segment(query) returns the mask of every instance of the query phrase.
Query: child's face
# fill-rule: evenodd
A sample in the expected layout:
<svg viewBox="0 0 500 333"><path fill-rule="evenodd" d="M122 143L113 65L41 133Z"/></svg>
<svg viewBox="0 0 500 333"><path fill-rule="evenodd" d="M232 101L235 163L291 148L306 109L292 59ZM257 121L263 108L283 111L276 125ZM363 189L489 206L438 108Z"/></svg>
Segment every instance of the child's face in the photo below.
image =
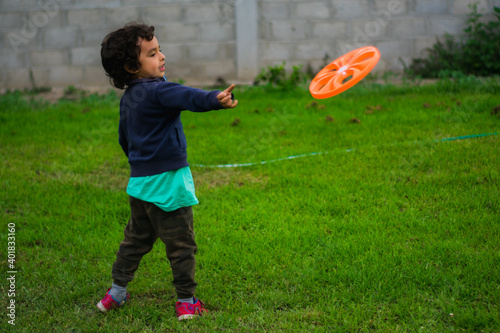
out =
<svg viewBox="0 0 500 333"><path fill-rule="evenodd" d="M141 66L137 73L137 78L156 78L163 77L165 73L165 56L161 53L159 44L157 38L153 37L152 41L143 40L145 39L139 41L140 46L141 50L140 54L139 59Z"/></svg>

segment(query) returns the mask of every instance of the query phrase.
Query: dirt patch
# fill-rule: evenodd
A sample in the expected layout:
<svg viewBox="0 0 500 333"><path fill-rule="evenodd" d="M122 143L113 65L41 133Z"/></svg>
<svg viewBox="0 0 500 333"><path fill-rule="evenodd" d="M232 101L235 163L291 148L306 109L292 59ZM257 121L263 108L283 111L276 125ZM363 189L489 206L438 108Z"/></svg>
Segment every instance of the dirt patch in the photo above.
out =
<svg viewBox="0 0 500 333"><path fill-rule="evenodd" d="M26 96L30 98L42 99L50 103L56 103L63 98L73 100L78 100L79 98L94 94L104 95L114 90L117 94L117 96L121 96L124 92L122 90L111 88L113 87L91 87L79 88L71 87L63 88L58 87L54 88L40 89L39 91L35 91L25 90ZM4 94L8 91L5 89L0 89L0 95Z"/></svg>
<svg viewBox="0 0 500 333"><path fill-rule="evenodd" d="M38 93L36 96L51 103L57 103L61 98L72 100L77 100L83 97L88 96L92 94L96 94L103 95L108 93L113 90L120 96L123 92L122 90L114 89L110 87L108 88L101 87L87 88L83 89L70 87L68 88L52 88L50 91Z"/></svg>
<svg viewBox="0 0 500 333"><path fill-rule="evenodd" d="M260 175L258 176L246 171L234 169L202 169L194 168L192 171L194 180L197 187L212 188L228 186L240 187L248 185L254 185L258 184L262 186L266 185L269 179L265 176Z"/></svg>

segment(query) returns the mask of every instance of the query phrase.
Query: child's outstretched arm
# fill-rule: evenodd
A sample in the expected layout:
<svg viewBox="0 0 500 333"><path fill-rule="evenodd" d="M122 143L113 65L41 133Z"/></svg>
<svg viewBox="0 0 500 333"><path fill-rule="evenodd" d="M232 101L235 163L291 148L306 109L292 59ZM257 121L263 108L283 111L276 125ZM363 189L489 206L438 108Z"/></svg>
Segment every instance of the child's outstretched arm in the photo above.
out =
<svg viewBox="0 0 500 333"><path fill-rule="evenodd" d="M233 100L231 91L235 88L235 84L231 84L228 88L217 95L217 99L218 99L223 108L227 109L230 108L234 108L238 105L238 100Z"/></svg>

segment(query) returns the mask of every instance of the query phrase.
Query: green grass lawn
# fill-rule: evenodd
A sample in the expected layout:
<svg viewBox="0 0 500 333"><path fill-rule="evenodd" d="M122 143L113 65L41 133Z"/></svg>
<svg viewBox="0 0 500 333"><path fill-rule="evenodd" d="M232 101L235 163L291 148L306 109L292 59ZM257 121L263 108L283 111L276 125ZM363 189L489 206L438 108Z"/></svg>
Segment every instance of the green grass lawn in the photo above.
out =
<svg viewBox="0 0 500 333"><path fill-rule="evenodd" d="M174 313L175 294L170 270L161 242L144 258L133 282L129 284L130 302L126 307L103 316L95 307L111 283L111 267L130 213L126 192L128 164L118 144L118 98L113 94L88 96L77 101L65 100L50 104L30 95L10 92L0 97L0 172L1 260L4 276L8 277L8 225L15 226L15 297L10 297L7 279L1 285L2 312L1 331L34 332L367 332L443 332L447 331L500 332L500 115L493 109L500 104L500 81L466 78L457 82L441 81L427 86L360 84L337 97L315 101L304 88L287 92L265 87L240 87L235 93L240 103L237 109L200 114L184 112L183 122L189 146L188 152L200 204L194 207L196 236L199 247L197 266L198 295L212 312L199 320L178 323ZM9 324L7 305L15 299L15 327ZM213 167L217 165L257 163L253 166Z"/></svg>

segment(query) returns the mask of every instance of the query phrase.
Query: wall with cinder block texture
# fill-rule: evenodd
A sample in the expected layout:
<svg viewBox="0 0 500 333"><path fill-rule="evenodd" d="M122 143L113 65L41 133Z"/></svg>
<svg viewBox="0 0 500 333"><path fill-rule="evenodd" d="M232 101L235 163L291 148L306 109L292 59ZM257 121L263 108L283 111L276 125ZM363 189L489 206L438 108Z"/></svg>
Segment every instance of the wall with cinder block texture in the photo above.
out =
<svg viewBox="0 0 500 333"><path fill-rule="evenodd" d="M500 0L334 0L330 1L314 0L309 1L259 0L260 23L259 64L265 66L280 64L285 60L289 66L303 64L315 72L326 63L356 48L368 45L375 45L381 51L381 59L375 69L379 71L403 71L404 64L409 65L412 58L425 57L425 49L432 46L438 37L443 38L446 33L458 37L462 35L466 24L467 15L470 11L469 4L477 2L480 11L486 19L492 19L493 6L499 6Z"/></svg>
<svg viewBox="0 0 500 333"><path fill-rule="evenodd" d="M236 70L234 59L235 40L233 7L223 2L215 5L212 1L198 0L147 0L141 1L121 0L0 0L0 80L1 88L26 88L50 86L110 86L102 68L100 58L100 45L105 35L131 21L141 21L155 26L157 36L166 58L167 75L170 80L187 79L213 82L217 77L232 78Z"/></svg>
<svg viewBox="0 0 500 333"><path fill-rule="evenodd" d="M414 58L423 56L425 48L432 46L438 37L448 34L459 36L463 33L470 3L477 2L486 18L491 17L494 6L500 6L500 0L212 0L0 0L0 88L29 88L47 86L108 86L109 82L105 76L100 63L100 43L106 34L130 21L141 21L156 26L156 34L166 57L168 78L174 80L184 79L188 82L213 82L219 77L229 80L251 80L261 68L286 62L287 66L302 65L315 71L327 62L355 48L372 44L381 50L382 57L375 70L382 71L399 71ZM236 17L244 18L246 22L256 22L256 33L248 32L244 24L237 24ZM249 10L249 3L255 3L256 11ZM258 49L252 53L246 45ZM253 65L243 64L244 58ZM256 61L248 61L252 56Z"/></svg>

